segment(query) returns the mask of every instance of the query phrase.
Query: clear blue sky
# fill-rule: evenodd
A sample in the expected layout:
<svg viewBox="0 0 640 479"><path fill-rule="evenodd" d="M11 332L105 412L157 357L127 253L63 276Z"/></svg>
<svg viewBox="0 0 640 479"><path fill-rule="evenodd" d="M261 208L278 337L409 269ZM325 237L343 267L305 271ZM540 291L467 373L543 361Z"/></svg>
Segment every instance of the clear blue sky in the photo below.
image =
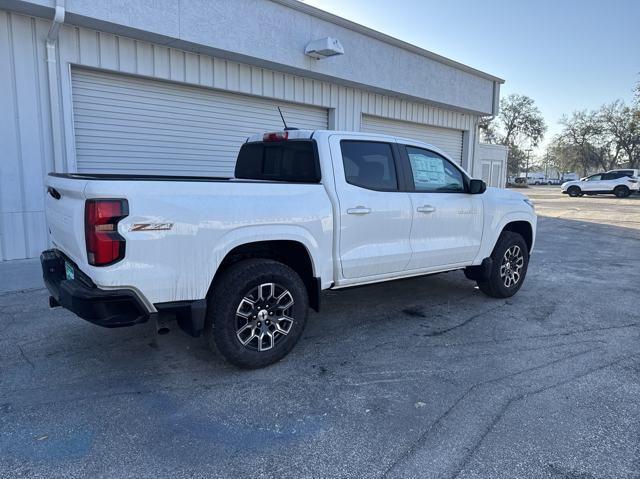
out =
<svg viewBox="0 0 640 479"><path fill-rule="evenodd" d="M631 102L633 87L640 77L640 0L456 0L306 0L307 3L478 69L505 79L501 94L520 93L533 97L549 125L548 138L559 130L558 121L563 114L582 109L594 109L605 103L620 99Z"/></svg>

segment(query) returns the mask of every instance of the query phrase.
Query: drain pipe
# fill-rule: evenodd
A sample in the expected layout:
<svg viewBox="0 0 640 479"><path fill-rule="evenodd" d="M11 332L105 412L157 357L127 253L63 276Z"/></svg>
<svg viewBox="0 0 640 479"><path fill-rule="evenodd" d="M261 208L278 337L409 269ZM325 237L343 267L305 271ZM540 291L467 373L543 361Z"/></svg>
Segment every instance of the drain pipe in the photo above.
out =
<svg viewBox="0 0 640 479"><path fill-rule="evenodd" d="M57 0L55 8L54 16L47 35L45 44L46 48L46 57L48 80L52 134L54 165L54 171L59 172L65 172L65 164L63 156L61 120L61 114L56 46L58 42L58 35L60 27L64 22L65 16L65 0Z"/></svg>

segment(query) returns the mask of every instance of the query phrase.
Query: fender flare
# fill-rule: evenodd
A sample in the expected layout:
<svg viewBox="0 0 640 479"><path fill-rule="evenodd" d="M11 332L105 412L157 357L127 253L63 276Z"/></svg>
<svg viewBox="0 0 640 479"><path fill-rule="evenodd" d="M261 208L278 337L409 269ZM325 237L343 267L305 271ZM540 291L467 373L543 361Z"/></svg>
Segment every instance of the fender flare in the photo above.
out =
<svg viewBox="0 0 640 479"><path fill-rule="evenodd" d="M477 255L473 263L474 265L478 265L486 258L490 256L502 232L507 224L518 221L528 222L532 230L532 239L531 252L535 246L536 228L537 223L535 215L524 212L511 212L501 217L499 220L490 222L492 223L485 228L491 232L491 236L485 239L483 237L483 245Z"/></svg>
<svg viewBox="0 0 640 479"><path fill-rule="evenodd" d="M232 250L240 246L247 244L265 241L294 241L303 245L307 251L309 255L314 276L320 276L322 272L320 254L320 246L311 233L301 226L291 225L274 225L262 225L246 226L234 229L226 233L218 239L216 247L210 256L212 262L211 266L215 276L221 263Z"/></svg>

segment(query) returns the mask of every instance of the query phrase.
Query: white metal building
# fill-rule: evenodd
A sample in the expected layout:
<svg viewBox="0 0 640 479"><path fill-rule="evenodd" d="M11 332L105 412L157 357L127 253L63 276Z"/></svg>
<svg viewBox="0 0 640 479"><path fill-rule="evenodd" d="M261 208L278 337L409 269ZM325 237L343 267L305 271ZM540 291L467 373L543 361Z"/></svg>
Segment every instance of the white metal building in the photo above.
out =
<svg viewBox="0 0 640 479"><path fill-rule="evenodd" d="M478 143L477 126L479 118L497 113L500 79L294 0L208 0L115 0L104 2L77 0L0 0L0 255L0 260L35 257L48 245L43 208L44 198L43 177L49 172L136 172L231 176L238 145L251 133L283 127L275 106L281 106L289 124L302 128L325 128L389 133L423 140L442 148L472 173L499 187L504 184L506 151L490 151ZM304 54L307 43L330 36L340 40L345 54L318 60Z"/></svg>

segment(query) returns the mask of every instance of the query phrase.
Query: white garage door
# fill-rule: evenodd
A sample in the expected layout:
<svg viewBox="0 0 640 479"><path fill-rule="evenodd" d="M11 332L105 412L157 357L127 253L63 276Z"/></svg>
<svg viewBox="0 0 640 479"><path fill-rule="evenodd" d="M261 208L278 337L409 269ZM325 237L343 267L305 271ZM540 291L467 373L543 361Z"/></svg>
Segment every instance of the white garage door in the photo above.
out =
<svg viewBox="0 0 640 479"><path fill-rule="evenodd" d="M275 101L195 87L122 75L82 70L72 70L72 79L77 168L79 172L134 173L209 176L232 176L237 152L247 137L255 133L284 128L276 107L280 105L289 126L308 129L327 129L328 113L326 109Z"/></svg>
<svg viewBox="0 0 640 479"><path fill-rule="evenodd" d="M463 141L463 134L462 130L458 130L429 126L410 122L400 121L365 115L363 115L361 128L362 132L376 133L414 139L431 144L441 149L445 152L455 161L460 165L462 161Z"/></svg>

